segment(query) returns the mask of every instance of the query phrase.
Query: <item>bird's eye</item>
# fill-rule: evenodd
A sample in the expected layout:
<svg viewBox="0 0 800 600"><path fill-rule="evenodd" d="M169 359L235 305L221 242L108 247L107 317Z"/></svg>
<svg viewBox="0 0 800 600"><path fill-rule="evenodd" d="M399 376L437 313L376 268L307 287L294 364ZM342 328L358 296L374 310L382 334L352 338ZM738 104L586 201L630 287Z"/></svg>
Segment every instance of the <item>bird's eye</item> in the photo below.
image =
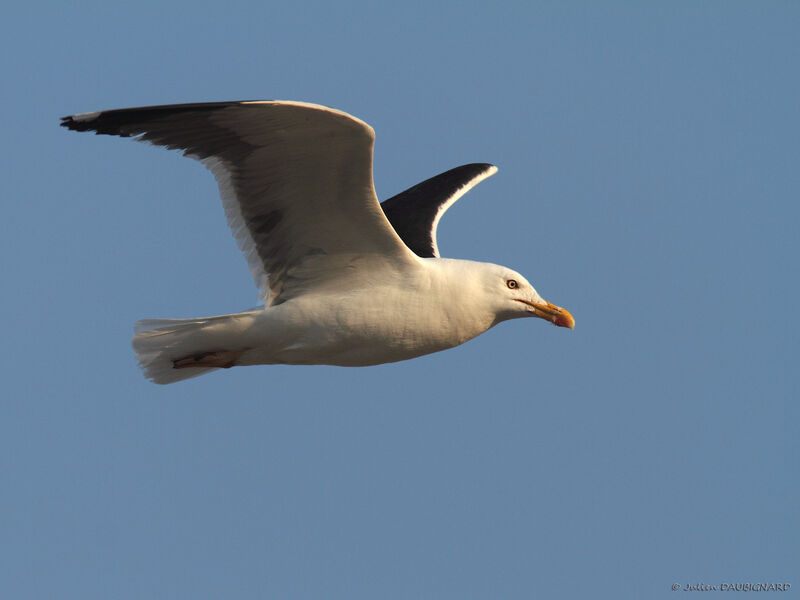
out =
<svg viewBox="0 0 800 600"><path fill-rule="evenodd" d="M508 288L513 289L519 288L518 287L518 283L517 281L513 279L508 279L507 284Z"/></svg>

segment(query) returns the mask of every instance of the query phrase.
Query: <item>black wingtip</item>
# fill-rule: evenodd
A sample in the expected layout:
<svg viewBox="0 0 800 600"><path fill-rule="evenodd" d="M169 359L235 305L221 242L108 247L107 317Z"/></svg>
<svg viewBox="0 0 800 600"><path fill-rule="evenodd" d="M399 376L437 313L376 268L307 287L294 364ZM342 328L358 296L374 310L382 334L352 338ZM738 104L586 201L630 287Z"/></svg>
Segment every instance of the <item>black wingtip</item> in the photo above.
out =
<svg viewBox="0 0 800 600"><path fill-rule="evenodd" d="M214 111L252 101L225 101L221 102L209 102L148 106L100 111L71 115L62 117L60 125L74 131L94 131L98 134L118 135L124 137L130 137L131 133L126 130L130 126L172 116L179 113L193 112L191 113Z"/></svg>
<svg viewBox="0 0 800 600"><path fill-rule="evenodd" d="M96 111L98 112L70 115L61 117L60 126L75 131L93 131L97 134L109 134L127 137L131 135L119 130L116 123L108 123L103 117L109 112L116 112L114 111Z"/></svg>
<svg viewBox="0 0 800 600"><path fill-rule="evenodd" d="M81 131L85 131L91 128L87 121L80 121L75 118L75 115L61 117L60 126L72 130Z"/></svg>

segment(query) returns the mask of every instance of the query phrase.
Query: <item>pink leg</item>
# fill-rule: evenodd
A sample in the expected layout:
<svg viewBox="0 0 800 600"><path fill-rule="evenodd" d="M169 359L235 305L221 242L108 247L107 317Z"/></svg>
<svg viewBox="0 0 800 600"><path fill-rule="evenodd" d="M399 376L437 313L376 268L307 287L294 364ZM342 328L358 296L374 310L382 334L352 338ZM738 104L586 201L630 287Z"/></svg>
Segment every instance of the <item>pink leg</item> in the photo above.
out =
<svg viewBox="0 0 800 600"><path fill-rule="evenodd" d="M199 367L204 368L229 368L235 365L237 360L243 351L211 351L192 355L179 359L173 361L173 368L177 369L186 368L195 368Z"/></svg>

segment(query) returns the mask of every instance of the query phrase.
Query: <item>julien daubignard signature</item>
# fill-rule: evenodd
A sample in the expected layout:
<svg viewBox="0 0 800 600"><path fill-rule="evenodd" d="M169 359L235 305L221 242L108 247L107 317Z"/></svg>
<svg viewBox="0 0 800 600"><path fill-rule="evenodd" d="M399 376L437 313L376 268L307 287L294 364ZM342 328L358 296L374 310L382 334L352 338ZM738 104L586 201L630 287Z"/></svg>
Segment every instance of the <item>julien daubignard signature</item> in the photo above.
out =
<svg viewBox="0 0 800 600"><path fill-rule="evenodd" d="M788 591L791 587L791 583L746 582L748 583L723 583L712 585L703 583L689 584L682 585L675 582L670 588L674 591L775 591Z"/></svg>

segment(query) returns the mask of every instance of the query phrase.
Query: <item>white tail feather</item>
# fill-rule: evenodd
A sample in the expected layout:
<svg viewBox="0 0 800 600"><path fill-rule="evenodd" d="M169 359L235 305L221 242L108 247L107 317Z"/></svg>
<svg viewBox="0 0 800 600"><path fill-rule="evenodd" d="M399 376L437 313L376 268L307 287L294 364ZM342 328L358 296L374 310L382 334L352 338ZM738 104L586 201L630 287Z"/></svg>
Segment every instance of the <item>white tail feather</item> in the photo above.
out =
<svg viewBox="0 0 800 600"><path fill-rule="evenodd" d="M147 319L138 321L134 328L135 333L132 343L139 365L146 377L159 384L167 384L199 376L217 369L214 367L174 368L174 361L196 354L211 351L226 350L220 346L220 328L214 326L241 316L241 313L237 315L228 315L191 319Z"/></svg>

